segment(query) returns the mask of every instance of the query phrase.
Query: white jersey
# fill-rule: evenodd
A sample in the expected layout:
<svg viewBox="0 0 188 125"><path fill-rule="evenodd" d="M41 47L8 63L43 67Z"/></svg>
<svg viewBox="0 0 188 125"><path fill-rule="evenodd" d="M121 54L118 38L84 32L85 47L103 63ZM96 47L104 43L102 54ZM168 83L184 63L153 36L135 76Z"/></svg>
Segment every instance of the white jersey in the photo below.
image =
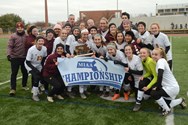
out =
<svg viewBox="0 0 188 125"><path fill-rule="evenodd" d="M126 56L126 60L130 69L132 70L139 71L143 71L143 67L142 62L139 56L135 55L134 54L132 60L129 60ZM140 82L139 78L142 76L140 75L132 74L134 78L135 83L135 87L138 88L139 86L139 80Z"/></svg>
<svg viewBox="0 0 188 125"><path fill-rule="evenodd" d="M85 45L86 44L88 48L89 47L90 49L90 43L91 45L90 41L86 41L85 43L83 42L81 42L75 41L71 44L70 49L71 54L75 54L74 53L76 46Z"/></svg>
<svg viewBox="0 0 188 125"><path fill-rule="evenodd" d="M109 31L109 30L104 31L106 32L102 32L102 30L100 33L104 39L105 37ZM105 41L106 41L106 40L105 39Z"/></svg>
<svg viewBox="0 0 188 125"><path fill-rule="evenodd" d="M64 51L66 51L65 44L66 46L66 40L67 39L63 40L59 37L58 37L54 40L52 52L53 54L55 51L56 45L60 43L64 45Z"/></svg>
<svg viewBox="0 0 188 125"><path fill-rule="evenodd" d="M67 39L66 44L67 45L69 46L69 49L71 53L72 55L73 53L74 49L73 51L74 47L73 49L75 43L77 43L77 42L74 35L69 35Z"/></svg>
<svg viewBox="0 0 188 125"><path fill-rule="evenodd" d="M139 38L143 41L141 42L147 45L150 44L152 45L151 40L152 42L152 37L150 33L147 31L146 30L144 34L139 33L138 35L139 35L138 39Z"/></svg>
<svg viewBox="0 0 188 125"><path fill-rule="evenodd" d="M139 38L138 31L137 31L133 29L130 30L134 33L135 37L135 38ZM123 32L124 36L126 33L125 29Z"/></svg>
<svg viewBox="0 0 188 125"><path fill-rule="evenodd" d="M95 43L93 43L91 47L91 50L101 56L105 57L106 53L107 53L107 49L106 46L103 46L97 47Z"/></svg>
<svg viewBox="0 0 188 125"><path fill-rule="evenodd" d="M158 60L156 66L156 71L158 74L158 69L163 69L164 71L162 79L162 84L161 82L162 87L164 90L171 98L176 99L174 98L178 95L179 91L179 87L178 83L175 78L169 67L168 63L167 62L164 58L162 58Z"/></svg>
<svg viewBox="0 0 188 125"><path fill-rule="evenodd" d="M32 70L31 69L26 63L26 61L30 61L32 65L40 71L41 71L42 67L41 63L44 56L45 58L47 55L47 48L44 46L43 45L41 50L38 50L36 47L36 45L32 45L34 46L30 47L27 53L25 64L25 66L28 72Z"/></svg>
<svg viewBox="0 0 188 125"><path fill-rule="evenodd" d="M115 43L117 47L118 50L124 50L126 44L125 40L122 44L118 44L115 40Z"/></svg>
<svg viewBox="0 0 188 125"><path fill-rule="evenodd" d="M115 60L120 61L124 63L127 63L125 57L124 53L119 50L116 50L116 55L114 56L109 55L109 53L107 51L106 57L109 59L114 61Z"/></svg>
<svg viewBox="0 0 188 125"><path fill-rule="evenodd" d="M154 35L152 35L152 44L155 49L157 46L158 44L158 46L163 48L164 49L169 46L170 46L170 49L166 55L167 57L167 61L172 60L172 53L171 48L172 50L171 45L171 44L169 40L167 35L163 33L160 32L157 38L156 39Z"/></svg>

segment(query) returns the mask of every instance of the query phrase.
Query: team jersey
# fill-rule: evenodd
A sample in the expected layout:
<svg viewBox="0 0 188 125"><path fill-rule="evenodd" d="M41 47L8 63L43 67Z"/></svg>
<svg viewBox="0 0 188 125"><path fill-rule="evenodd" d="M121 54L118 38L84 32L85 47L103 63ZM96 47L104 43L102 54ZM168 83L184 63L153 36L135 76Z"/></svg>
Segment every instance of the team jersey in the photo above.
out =
<svg viewBox="0 0 188 125"><path fill-rule="evenodd" d="M107 51L106 57L109 59L114 61L115 60L123 62L123 63L127 63L125 58L124 53L119 50L116 50L116 55L114 56L109 55L109 53Z"/></svg>
<svg viewBox="0 0 188 125"><path fill-rule="evenodd" d="M145 78L153 77L152 78L151 82L146 86L150 89L157 81L157 74L155 69L156 67L156 63L152 58L148 57L147 58L145 61L142 61L143 67L145 71L144 75L142 76Z"/></svg>
<svg viewBox="0 0 188 125"><path fill-rule="evenodd" d="M99 33L103 36L102 37L106 38L105 37L109 31L110 30L106 30L105 32L100 31ZM106 40L105 39L105 41L106 41Z"/></svg>
<svg viewBox="0 0 188 125"><path fill-rule="evenodd" d="M118 44L115 40L115 43L117 47L118 50L124 50L124 48L126 44L126 42L121 43L123 44Z"/></svg>
<svg viewBox="0 0 188 125"><path fill-rule="evenodd" d="M157 37L156 39L154 35L152 35L152 44L155 49L157 46L164 48L162 49L166 49L166 47L170 46L170 50L168 51L166 55L167 57L167 61L172 60L172 57L171 44L169 40L167 35L161 32L160 32L158 36Z"/></svg>
<svg viewBox="0 0 188 125"><path fill-rule="evenodd" d="M152 37L148 31L144 31L146 32L143 34L139 33L138 36L139 36L138 39L139 37L142 41L142 43L147 44L145 45L152 44L151 41L151 37Z"/></svg>
<svg viewBox="0 0 188 125"><path fill-rule="evenodd" d="M139 71L143 71L143 67L142 62L139 56L135 55L134 54L131 60L129 60L126 56L126 62L127 62L130 69L132 70ZM135 83L135 87L138 88L139 84L139 80L140 82L139 78L142 76L140 75L132 74L134 78Z"/></svg>
<svg viewBox="0 0 188 125"><path fill-rule="evenodd" d="M130 30L134 33L136 39L137 38L139 37L138 33L139 32L133 29ZM124 36L126 33L125 29L123 32Z"/></svg>
<svg viewBox="0 0 188 125"><path fill-rule="evenodd" d="M91 50L96 53L96 57L100 57L101 56L105 57L107 50L106 46L103 46L103 45L99 47L98 48L94 42L91 46Z"/></svg>
<svg viewBox="0 0 188 125"><path fill-rule="evenodd" d="M61 39L61 37L57 37L54 42L53 44L53 48L52 53L56 52L55 51L56 45L60 43L64 45L64 51L66 51L66 47L65 49L66 43L66 39L64 40Z"/></svg>
<svg viewBox="0 0 188 125"><path fill-rule="evenodd" d="M32 65L40 71L41 71L42 67L41 63L44 56L45 58L47 55L47 48L44 46L43 45L41 50L38 50L36 46L37 45L34 45L30 48L29 49L26 57L25 66L28 72L32 70L31 69L26 63L26 61L30 61Z"/></svg>
<svg viewBox="0 0 188 125"><path fill-rule="evenodd" d="M81 42L75 41L71 44L70 49L71 54L75 54L74 53L76 46L83 45L85 45L86 43L87 47L91 48L90 44L91 46L91 44L89 40L85 42Z"/></svg>
<svg viewBox="0 0 188 125"><path fill-rule="evenodd" d="M75 42L76 44L77 42L74 35L69 35L67 39L66 44L67 45L69 46L69 49L71 53L72 55L74 51L73 45L74 47Z"/></svg>
<svg viewBox="0 0 188 125"><path fill-rule="evenodd" d="M162 87L165 91L171 98L175 99L175 98L179 92L179 87L178 83L175 78L172 72L169 67L169 66L167 62L164 58L162 58L158 60L156 66L156 71L158 74L158 69L160 69L164 70L162 80L162 84L161 82Z"/></svg>

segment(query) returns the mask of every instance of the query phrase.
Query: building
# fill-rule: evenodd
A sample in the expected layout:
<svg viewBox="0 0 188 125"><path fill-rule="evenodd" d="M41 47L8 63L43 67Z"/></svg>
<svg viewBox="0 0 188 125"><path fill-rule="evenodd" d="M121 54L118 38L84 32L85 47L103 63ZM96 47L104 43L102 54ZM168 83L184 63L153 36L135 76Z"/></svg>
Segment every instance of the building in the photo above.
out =
<svg viewBox="0 0 188 125"><path fill-rule="evenodd" d="M188 3L186 4L175 4L161 5L157 5L156 3L156 16L172 15L187 15L188 13Z"/></svg>
<svg viewBox="0 0 188 125"><path fill-rule="evenodd" d="M113 18L119 18L122 12L121 10L98 10L96 11L81 11L79 12L80 20L83 21L88 21L86 20L91 19L95 20L95 23L97 27L99 23L99 22L102 17L106 17L108 20L109 21Z"/></svg>

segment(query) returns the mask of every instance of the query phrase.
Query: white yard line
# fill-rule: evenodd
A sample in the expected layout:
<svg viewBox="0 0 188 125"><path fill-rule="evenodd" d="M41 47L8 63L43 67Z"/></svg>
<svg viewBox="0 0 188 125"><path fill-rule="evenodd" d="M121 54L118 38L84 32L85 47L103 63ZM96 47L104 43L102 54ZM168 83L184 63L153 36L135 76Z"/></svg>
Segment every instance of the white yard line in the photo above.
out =
<svg viewBox="0 0 188 125"><path fill-rule="evenodd" d="M176 125L174 123L174 119L173 108L172 110L172 114L168 115L165 120L166 124L167 125Z"/></svg>
<svg viewBox="0 0 188 125"><path fill-rule="evenodd" d="M0 85L2 85L10 82L10 80L6 80L8 81L1 82ZM17 80L21 79L23 77L21 76L16 78L18 79Z"/></svg>

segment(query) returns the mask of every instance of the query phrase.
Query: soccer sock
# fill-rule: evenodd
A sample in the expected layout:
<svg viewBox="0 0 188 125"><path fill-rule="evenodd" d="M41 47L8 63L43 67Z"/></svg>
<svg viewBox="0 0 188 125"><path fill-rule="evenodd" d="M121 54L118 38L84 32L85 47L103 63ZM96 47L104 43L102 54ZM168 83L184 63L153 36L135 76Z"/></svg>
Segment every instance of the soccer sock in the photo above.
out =
<svg viewBox="0 0 188 125"><path fill-rule="evenodd" d="M72 88L71 86L68 86L67 89L68 92L71 92Z"/></svg>
<svg viewBox="0 0 188 125"><path fill-rule="evenodd" d="M106 86L106 92L109 92L110 91L110 87L108 86Z"/></svg>
<svg viewBox="0 0 188 125"><path fill-rule="evenodd" d="M84 93L84 86L83 85L79 85L79 91L80 93Z"/></svg>
<svg viewBox="0 0 188 125"><path fill-rule="evenodd" d="M182 102L182 98L177 99L173 100L172 100L170 104L171 109L172 108L178 105Z"/></svg>
<svg viewBox="0 0 188 125"><path fill-rule="evenodd" d="M33 95L35 95L35 96L39 94L39 88L38 87L34 87L34 85L32 89Z"/></svg>
<svg viewBox="0 0 188 125"><path fill-rule="evenodd" d="M142 100L144 93L144 91L142 91L138 90L137 97L137 99L136 104L140 104Z"/></svg>
<svg viewBox="0 0 188 125"><path fill-rule="evenodd" d="M103 91L104 86L99 86L99 91Z"/></svg>
<svg viewBox="0 0 188 125"><path fill-rule="evenodd" d="M170 109L166 103L164 99L164 98L161 97L161 98L155 101L166 111L170 111Z"/></svg>

